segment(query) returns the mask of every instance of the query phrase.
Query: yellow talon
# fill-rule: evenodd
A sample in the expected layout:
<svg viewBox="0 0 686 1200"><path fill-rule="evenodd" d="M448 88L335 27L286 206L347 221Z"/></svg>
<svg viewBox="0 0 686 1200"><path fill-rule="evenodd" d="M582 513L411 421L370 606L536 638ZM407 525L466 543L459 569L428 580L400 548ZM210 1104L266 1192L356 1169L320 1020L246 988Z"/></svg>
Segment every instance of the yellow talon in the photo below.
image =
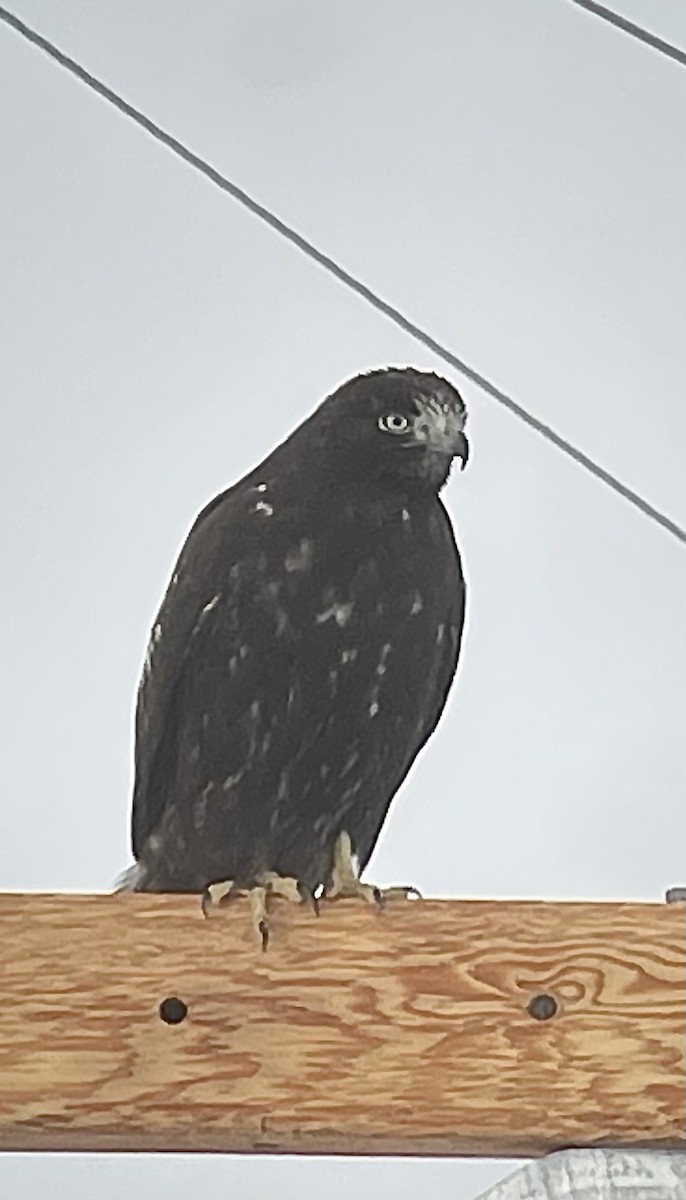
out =
<svg viewBox="0 0 686 1200"><path fill-rule="evenodd" d="M421 900L421 893L415 887L394 887L383 889L361 882L356 871L350 836L343 830L339 835L335 844L331 883L325 890L325 898L332 899L350 897L359 897L372 906L381 907L387 902L400 899L407 900L413 897Z"/></svg>

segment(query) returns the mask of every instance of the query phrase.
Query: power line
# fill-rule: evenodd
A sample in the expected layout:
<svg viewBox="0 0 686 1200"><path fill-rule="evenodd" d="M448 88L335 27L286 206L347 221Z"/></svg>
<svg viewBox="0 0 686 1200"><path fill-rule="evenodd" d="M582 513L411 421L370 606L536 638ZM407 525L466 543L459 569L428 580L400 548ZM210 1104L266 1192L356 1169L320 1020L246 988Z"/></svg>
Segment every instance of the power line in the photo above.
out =
<svg viewBox="0 0 686 1200"><path fill-rule="evenodd" d="M0 19L31 43L36 46L179 157L246 208L413 338L430 350L546 439L680 541L686 544L686 530L539 419L382 298L375 292L243 190L129 103L105 84L6 9L0 5Z"/></svg>
<svg viewBox="0 0 686 1200"><path fill-rule="evenodd" d="M570 1L586 11L599 17L619 29L682 65L686 65L686 52L658 37L640 26L593 0L572 0Z"/></svg>

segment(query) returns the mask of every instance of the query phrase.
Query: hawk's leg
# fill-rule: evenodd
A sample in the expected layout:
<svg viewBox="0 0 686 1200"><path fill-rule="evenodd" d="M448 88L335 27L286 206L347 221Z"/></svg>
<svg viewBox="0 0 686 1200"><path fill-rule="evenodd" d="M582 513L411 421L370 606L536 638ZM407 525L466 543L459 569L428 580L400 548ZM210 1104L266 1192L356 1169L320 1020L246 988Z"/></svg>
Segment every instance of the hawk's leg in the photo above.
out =
<svg viewBox="0 0 686 1200"><path fill-rule="evenodd" d="M298 904L307 903L318 915L318 906L313 894L293 877L282 876L275 872L263 872L250 887L237 885L234 881L224 881L210 884L203 894L201 904L203 915L207 916L210 908L214 906L224 906L241 895L247 895L250 901L251 925L263 950L267 949L270 933L269 918L272 899L281 898Z"/></svg>
<svg viewBox="0 0 686 1200"><path fill-rule="evenodd" d="M335 844L331 883L326 889L324 894L327 899L350 897L358 897L377 907L383 906L386 902L400 899L421 898L421 894L415 887L407 886L383 889L361 882L357 873L353 857L351 840L347 832L341 831Z"/></svg>

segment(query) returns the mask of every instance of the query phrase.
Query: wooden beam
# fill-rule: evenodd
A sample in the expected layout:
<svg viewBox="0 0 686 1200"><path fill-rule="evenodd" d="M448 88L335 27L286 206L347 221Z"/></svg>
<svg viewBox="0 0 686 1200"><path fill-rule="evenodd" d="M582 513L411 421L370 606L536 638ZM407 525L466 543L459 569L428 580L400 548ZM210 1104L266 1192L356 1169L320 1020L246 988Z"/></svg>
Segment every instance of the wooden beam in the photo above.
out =
<svg viewBox="0 0 686 1200"><path fill-rule="evenodd" d="M684 904L424 901L390 906L380 915L355 900L325 904L320 917L282 902L274 914L271 946L263 955L253 941L244 900L203 921L197 897L181 896L0 894L3 982L0 991L0 1150L192 1150L307 1153L537 1155L569 1145L684 1148L686 985Z"/></svg>

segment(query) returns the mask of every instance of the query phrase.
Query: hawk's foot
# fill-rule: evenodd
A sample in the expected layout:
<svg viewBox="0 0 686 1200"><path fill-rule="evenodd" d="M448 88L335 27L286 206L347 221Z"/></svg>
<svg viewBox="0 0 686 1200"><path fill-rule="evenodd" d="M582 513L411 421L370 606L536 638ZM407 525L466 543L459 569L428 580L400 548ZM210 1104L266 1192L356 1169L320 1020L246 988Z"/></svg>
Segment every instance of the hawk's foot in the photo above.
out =
<svg viewBox="0 0 686 1200"><path fill-rule="evenodd" d="M361 882L358 876L353 858L351 839L344 830L337 839L334 851L334 860L330 885L325 889L324 898L331 899L357 897L378 908L383 907L387 901L421 899L421 894L417 888L410 886L391 887L384 889Z"/></svg>
<svg viewBox="0 0 686 1200"><path fill-rule="evenodd" d="M311 891L303 886L293 877L282 876L275 872L265 872L256 879L255 883L248 887L239 885L234 881L221 881L208 885L203 894L201 904L203 915L207 917L211 908L225 906L240 896L247 896L250 902L251 924L263 951L267 949L270 933L269 917L272 899L281 898L297 904L307 903L318 916L318 904Z"/></svg>

